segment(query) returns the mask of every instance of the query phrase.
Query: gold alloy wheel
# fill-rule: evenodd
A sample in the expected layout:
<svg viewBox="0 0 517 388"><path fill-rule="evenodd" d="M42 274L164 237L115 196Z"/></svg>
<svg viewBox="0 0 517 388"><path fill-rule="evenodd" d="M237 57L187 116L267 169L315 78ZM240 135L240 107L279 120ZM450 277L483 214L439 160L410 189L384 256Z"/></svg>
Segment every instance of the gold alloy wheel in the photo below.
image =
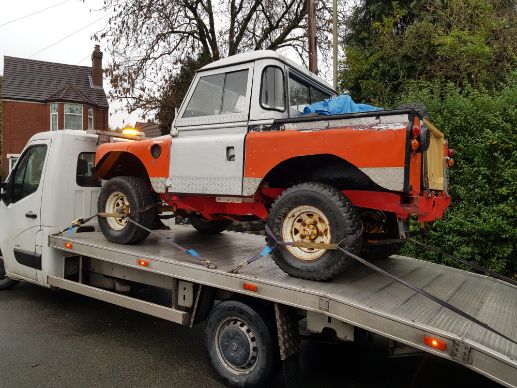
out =
<svg viewBox="0 0 517 388"><path fill-rule="evenodd" d="M126 195L120 192L114 192L107 198L105 209L106 213L122 213L128 214L130 211L130 207L129 202ZM128 223L127 217L116 218L114 217L106 217L107 221L110 227L114 230L119 231L124 229Z"/></svg>
<svg viewBox="0 0 517 388"><path fill-rule="evenodd" d="M312 206L304 205L295 208L290 211L284 219L282 226L282 238L284 242L301 242L322 243L327 244L331 242L331 233L329 221L323 212L317 208ZM298 259L304 261L310 262L318 259L327 251L323 249L309 248L302 248L286 246L290 253Z"/></svg>

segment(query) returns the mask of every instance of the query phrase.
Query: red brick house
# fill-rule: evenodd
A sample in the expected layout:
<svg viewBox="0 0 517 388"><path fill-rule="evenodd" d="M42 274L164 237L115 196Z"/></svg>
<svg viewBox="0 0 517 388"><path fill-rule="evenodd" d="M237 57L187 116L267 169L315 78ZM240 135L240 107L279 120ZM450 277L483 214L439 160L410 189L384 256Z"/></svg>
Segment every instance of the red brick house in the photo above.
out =
<svg viewBox="0 0 517 388"><path fill-rule="evenodd" d="M91 129L108 130L108 103L103 87L102 52L97 44L91 56L92 66L79 66L4 56L4 68L2 94L3 119L2 124L2 176L5 178L14 162L31 136L37 132L62 129L83 130Z"/></svg>

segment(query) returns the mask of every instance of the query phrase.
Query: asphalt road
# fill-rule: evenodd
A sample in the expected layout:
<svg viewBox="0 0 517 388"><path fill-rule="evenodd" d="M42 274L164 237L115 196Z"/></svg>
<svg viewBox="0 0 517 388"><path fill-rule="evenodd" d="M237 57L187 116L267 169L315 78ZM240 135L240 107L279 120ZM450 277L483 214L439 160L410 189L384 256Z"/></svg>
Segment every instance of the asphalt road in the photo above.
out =
<svg viewBox="0 0 517 388"><path fill-rule="evenodd" d="M0 388L37 386L42 387L223 387L211 366L204 348L202 326L191 329L64 291L49 290L21 282L12 290L0 292ZM301 351L299 380L288 386L305 387L376 387L498 387L495 383L459 365L431 356L416 356L400 358L388 358L386 342L379 338L357 344L334 344L303 341ZM271 387L286 387L280 372L272 382Z"/></svg>

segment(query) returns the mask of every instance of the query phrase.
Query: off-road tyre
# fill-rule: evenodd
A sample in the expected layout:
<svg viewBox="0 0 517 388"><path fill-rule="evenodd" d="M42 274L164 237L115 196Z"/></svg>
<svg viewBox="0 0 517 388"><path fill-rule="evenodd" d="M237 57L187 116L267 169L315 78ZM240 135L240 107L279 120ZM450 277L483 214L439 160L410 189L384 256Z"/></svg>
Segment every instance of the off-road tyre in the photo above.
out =
<svg viewBox="0 0 517 388"><path fill-rule="evenodd" d="M284 220L291 210L304 205L311 206L321 210L328 220L331 233L331 243L338 243L345 238L356 235L354 241L342 247L354 254L359 254L362 244L362 225L357 211L348 198L342 193L333 187L325 184L317 183L301 183L286 190L278 197L272 205L268 217L268 224L277 239L282 239L282 228ZM320 257L312 261L305 261L295 257L285 246L279 246L272 251L273 259L282 270L292 276L311 280L322 281L329 280L344 271L355 263L354 259L337 250L328 250ZM271 237L265 237L270 246L276 244Z"/></svg>
<svg viewBox="0 0 517 388"><path fill-rule="evenodd" d="M189 218L191 224L196 230L202 234L208 235L212 235L220 233L224 231L232 224L232 220L214 220L210 221L205 219L199 215L190 215Z"/></svg>
<svg viewBox="0 0 517 388"><path fill-rule="evenodd" d="M401 110L404 109L410 109L416 111L420 116L420 118L428 118L429 120L429 115L428 110L425 104L421 103L408 103L400 106L395 109Z"/></svg>
<svg viewBox="0 0 517 388"><path fill-rule="evenodd" d="M425 126L421 126L420 134L418 138L419 144L418 152L423 152L427 151L430 145L430 135L431 137L430 130ZM417 112L422 120L425 119L429 119L429 115L427 107L422 103L413 103L409 104L404 104L396 109L411 109Z"/></svg>
<svg viewBox="0 0 517 388"><path fill-rule="evenodd" d="M228 300L219 303L213 308L207 320L205 331L205 343L212 365L225 384L232 387L264 387L278 366L278 360L279 356L276 331L273 313L259 305L249 305L240 301ZM252 361L241 366L236 365L234 361L245 362L249 357Z"/></svg>
<svg viewBox="0 0 517 388"><path fill-rule="evenodd" d="M2 256L0 251L0 291L2 290L6 290L14 286L14 285L18 282L7 277Z"/></svg>
<svg viewBox="0 0 517 388"><path fill-rule="evenodd" d="M154 195L150 187L144 179L138 177L128 176L120 176L109 179L103 186L99 195L98 202L98 211L102 213L107 211L106 206L108 199L114 193L119 192L125 195L129 203L131 219L149 229L153 228L153 224L156 217L156 209L151 209L141 213L134 212L154 203ZM120 230L116 230L111 227L106 217L99 217L99 226L103 234L107 240L120 244L134 244L145 240L150 233L146 230L141 228L130 222L129 222Z"/></svg>

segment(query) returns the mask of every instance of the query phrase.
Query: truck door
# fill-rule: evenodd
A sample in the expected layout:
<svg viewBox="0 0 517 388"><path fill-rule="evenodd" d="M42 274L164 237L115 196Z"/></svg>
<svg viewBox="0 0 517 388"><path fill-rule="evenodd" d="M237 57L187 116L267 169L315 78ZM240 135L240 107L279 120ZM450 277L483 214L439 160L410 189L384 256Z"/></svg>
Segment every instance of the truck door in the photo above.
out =
<svg viewBox="0 0 517 388"><path fill-rule="evenodd" d="M49 147L49 141L36 141L29 144L19 159L8 180L7 194L0 205L0 242L6 270L9 274L15 274L31 280L36 280L36 269L41 269L41 255L36 253L36 236L41 228L41 218L42 180L47 152Z"/></svg>
<svg viewBox="0 0 517 388"><path fill-rule="evenodd" d="M247 132L253 70L253 64L243 64L204 72L196 77L185 99L174 125L179 133L173 140L171 148L171 191L178 193L188 193L230 195L242 195L244 151L244 140Z"/></svg>

